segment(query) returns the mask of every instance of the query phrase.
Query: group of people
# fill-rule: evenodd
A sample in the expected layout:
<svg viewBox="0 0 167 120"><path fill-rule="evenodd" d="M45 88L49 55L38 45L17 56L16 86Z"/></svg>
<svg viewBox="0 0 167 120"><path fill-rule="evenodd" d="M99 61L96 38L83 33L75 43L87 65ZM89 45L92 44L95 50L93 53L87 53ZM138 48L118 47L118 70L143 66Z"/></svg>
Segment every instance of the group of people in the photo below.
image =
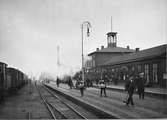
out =
<svg viewBox="0 0 167 120"><path fill-rule="evenodd" d="M139 99L144 99L144 89L145 91L144 84L144 73L141 73L138 75L131 76L126 79L125 86L125 90L127 93L127 95L126 100L122 101L127 105L131 104L133 106L134 104L133 99L133 95L136 89L139 95ZM100 91L100 97L102 97L103 93L105 97L107 97L106 92L106 84L105 75L104 77L100 77L102 78L100 79L98 85L99 83ZM80 81L78 84L78 88L79 88L81 93L81 97L83 97L84 93L85 86L84 81ZM68 84L70 88L71 90L73 86L73 83L71 77L68 81ZM60 80L57 77L57 86L59 87Z"/></svg>
<svg viewBox="0 0 167 120"><path fill-rule="evenodd" d="M67 83L69 86L71 90L73 86L73 83L71 78L70 76L67 82ZM61 81L57 76L56 85L57 83L57 87L59 87L59 85L61 82Z"/></svg>
<svg viewBox="0 0 167 120"><path fill-rule="evenodd" d="M125 90L127 93L127 95L126 100L122 101L127 105L131 104L133 106L134 104L133 99L133 95L135 91L136 90L139 96L139 99L144 99L144 93L145 89L144 84L144 73L140 73L139 75L131 76L126 79L125 86ZM104 96L107 97L106 92L106 84L105 80L101 78L100 82L99 80L100 94L101 98L103 94L104 92Z"/></svg>
<svg viewBox="0 0 167 120"><path fill-rule="evenodd" d="M140 73L139 75L129 77L129 78L130 79L126 80L125 87L125 92L126 90L128 94L127 95L127 99L123 102L127 104L126 105L132 104L131 105L133 106L134 104L133 99L133 95L136 89L139 95L139 99L144 99L144 89L145 91L144 84L144 73Z"/></svg>

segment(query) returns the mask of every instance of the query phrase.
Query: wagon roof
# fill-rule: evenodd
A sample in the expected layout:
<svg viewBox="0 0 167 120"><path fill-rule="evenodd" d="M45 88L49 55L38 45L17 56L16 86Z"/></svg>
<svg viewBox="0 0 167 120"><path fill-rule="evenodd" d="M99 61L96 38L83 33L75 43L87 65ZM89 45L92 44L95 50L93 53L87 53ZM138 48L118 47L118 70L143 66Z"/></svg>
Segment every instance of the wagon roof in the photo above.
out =
<svg viewBox="0 0 167 120"><path fill-rule="evenodd" d="M3 62L0 62L0 64L5 64L7 67L7 64Z"/></svg>
<svg viewBox="0 0 167 120"><path fill-rule="evenodd" d="M18 71L16 68L8 67L7 70L16 71Z"/></svg>

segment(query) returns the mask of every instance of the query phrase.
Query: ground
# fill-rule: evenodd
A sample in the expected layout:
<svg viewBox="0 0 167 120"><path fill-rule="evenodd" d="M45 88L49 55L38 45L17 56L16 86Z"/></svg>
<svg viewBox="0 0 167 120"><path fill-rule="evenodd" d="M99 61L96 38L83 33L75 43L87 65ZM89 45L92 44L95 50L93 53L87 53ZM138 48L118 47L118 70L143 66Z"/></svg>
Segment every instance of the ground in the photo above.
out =
<svg viewBox="0 0 167 120"><path fill-rule="evenodd" d="M11 96L5 98L5 102L2 104L0 104L0 119L28 119L30 115L30 119L37 119L44 118L42 119L48 118L50 117L47 110L42 102L40 97L39 96L38 92L35 87L34 84L28 85L26 85L22 88L15 94L14 94Z"/></svg>

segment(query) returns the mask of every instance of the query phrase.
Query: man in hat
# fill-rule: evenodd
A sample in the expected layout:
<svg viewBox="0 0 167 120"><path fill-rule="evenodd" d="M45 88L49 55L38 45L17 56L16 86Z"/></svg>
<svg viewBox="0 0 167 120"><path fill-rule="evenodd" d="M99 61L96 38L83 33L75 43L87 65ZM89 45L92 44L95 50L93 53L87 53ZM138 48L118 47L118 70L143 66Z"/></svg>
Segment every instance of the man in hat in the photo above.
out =
<svg viewBox="0 0 167 120"><path fill-rule="evenodd" d="M73 86L72 78L70 76L68 80L68 84L70 88L71 90Z"/></svg>
<svg viewBox="0 0 167 120"><path fill-rule="evenodd" d="M139 77L137 81L137 90L138 88L139 99L144 99L144 93L145 89L144 84L144 73L143 72L139 74Z"/></svg>
<svg viewBox="0 0 167 120"><path fill-rule="evenodd" d="M100 95L102 98L103 91L106 98L107 97L106 94L106 84L104 80L102 79L101 78L100 83L99 81L101 92L100 90Z"/></svg>
<svg viewBox="0 0 167 120"><path fill-rule="evenodd" d="M58 77L57 78L56 82L57 86L58 87L59 87L60 81Z"/></svg>
<svg viewBox="0 0 167 120"><path fill-rule="evenodd" d="M129 80L128 79L125 85L125 87L128 93L128 98L126 102L125 101L126 105L129 105L130 102L132 106L133 105L134 105L133 99L133 95L135 88L134 78L132 77L130 77Z"/></svg>
<svg viewBox="0 0 167 120"><path fill-rule="evenodd" d="M81 96L82 98L84 94L84 81L80 81L79 85Z"/></svg>

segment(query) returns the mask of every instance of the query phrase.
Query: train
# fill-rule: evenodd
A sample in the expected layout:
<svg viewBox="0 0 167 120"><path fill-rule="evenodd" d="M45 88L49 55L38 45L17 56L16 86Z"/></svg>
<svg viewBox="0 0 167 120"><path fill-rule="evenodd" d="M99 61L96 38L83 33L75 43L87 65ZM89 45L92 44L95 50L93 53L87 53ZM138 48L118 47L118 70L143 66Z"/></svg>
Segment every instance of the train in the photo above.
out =
<svg viewBox="0 0 167 120"><path fill-rule="evenodd" d="M6 63L0 62L0 101L1 103L4 99L4 97L9 95L12 94L16 93L18 90L26 84L27 84L29 80L27 75L21 71L15 68L10 67L6 67L8 66Z"/></svg>

